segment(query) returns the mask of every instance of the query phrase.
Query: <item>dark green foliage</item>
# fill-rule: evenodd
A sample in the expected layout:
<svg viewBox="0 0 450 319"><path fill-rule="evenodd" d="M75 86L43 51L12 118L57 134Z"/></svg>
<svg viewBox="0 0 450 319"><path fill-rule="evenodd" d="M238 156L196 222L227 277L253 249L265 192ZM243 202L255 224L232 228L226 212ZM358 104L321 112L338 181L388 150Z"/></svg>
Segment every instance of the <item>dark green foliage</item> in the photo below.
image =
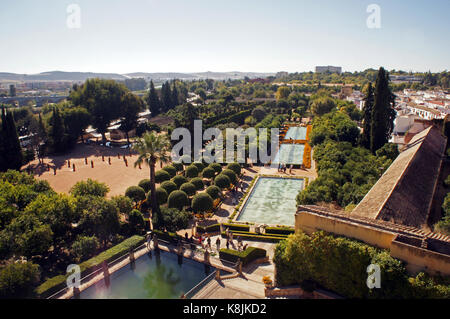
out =
<svg viewBox="0 0 450 319"><path fill-rule="evenodd" d="M148 107L152 117L157 116L161 111L161 102L157 94L154 86L153 81L150 81L150 88L149 93L146 100Z"/></svg>
<svg viewBox="0 0 450 319"><path fill-rule="evenodd" d="M206 167L202 172L202 177L205 178L211 179L214 178L216 173L214 169L210 167Z"/></svg>
<svg viewBox="0 0 450 319"><path fill-rule="evenodd" d="M163 171L164 170L169 173L170 177L171 178L175 176L177 172L177 170L174 166L170 165L166 165L168 166L163 167Z"/></svg>
<svg viewBox="0 0 450 319"><path fill-rule="evenodd" d="M87 195L92 196L105 197L106 195L109 191L109 187L104 183L99 182L89 178L85 181L82 181L78 182L71 188L70 193L74 196L85 196Z"/></svg>
<svg viewBox="0 0 450 319"><path fill-rule="evenodd" d="M310 236L301 233L290 235L286 241L282 241L275 249L274 262L276 266L276 279L278 284L282 286L302 283L306 281L312 281L327 289L331 290L345 297L352 298L418 298L419 286L414 279L409 281L406 269L401 262L391 257L388 252L377 249L366 244L342 237L334 237L318 231ZM382 289L368 289L366 282L368 276L367 266L374 263L378 264L381 269L381 277ZM432 293L428 293L427 298L448 298L450 291L450 286L437 285L431 281Z"/></svg>
<svg viewBox="0 0 450 319"><path fill-rule="evenodd" d="M170 193L168 199L168 207L171 208L176 208L180 210L182 210L184 207L189 205L189 202L188 195L184 192L180 190L177 190Z"/></svg>
<svg viewBox="0 0 450 319"><path fill-rule="evenodd" d="M147 194L150 191L151 187L151 183L150 179L145 179L141 180L138 184L138 186L142 188Z"/></svg>
<svg viewBox="0 0 450 319"><path fill-rule="evenodd" d="M115 205L118 209L120 213L127 215L130 213L133 208L133 204L131 199L129 197L121 195L119 195L111 198L111 200Z"/></svg>
<svg viewBox="0 0 450 319"><path fill-rule="evenodd" d="M12 112L7 112L6 114L4 107L2 107L2 120L0 132L0 171L7 171L8 169L12 169L19 170L23 163L23 156L19 140L15 123Z"/></svg>
<svg viewBox="0 0 450 319"><path fill-rule="evenodd" d="M168 192L162 187L158 187L156 190L156 194L157 200L159 205L163 205L163 204L167 203L168 197ZM176 190L176 186L175 188L172 190ZM150 198L148 195L148 199L150 199ZM149 195L151 194L147 194Z"/></svg>
<svg viewBox="0 0 450 319"><path fill-rule="evenodd" d="M191 196L195 195L196 191L196 187L193 183L189 182L185 183L180 186L180 190L184 192L189 196Z"/></svg>
<svg viewBox="0 0 450 319"><path fill-rule="evenodd" d="M207 166L211 168L217 173L215 174L220 174L222 170L222 166L218 163L212 163Z"/></svg>
<svg viewBox="0 0 450 319"><path fill-rule="evenodd" d="M171 181L166 181L162 183L161 183L160 187L163 189L170 195L170 193L178 189L178 185Z"/></svg>
<svg viewBox="0 0 450 319"><path fill-rule="evenodd" d="M198 176L199 172L199 171L196 165L192 164L187 167L185 171L185 176L188 178L193 178Z"/></svg>
<svg viewBox="0 0 450 319"><path fill-rule="evenodd" d="M162 169L162 170L157 171L155 174L155 182L158 183L162 183L162 182L170 180L170 175L167 171Z"/></svg>
<svg viewBox="0 0 450 319"><path fill-rule="evenodd" d="M186 177L179 175L176 176L170 180L175 183L178 189L182 184L183 184L189 181L188 180Z"/></svg>
<svg viewBox="0 0 450 319"><path fill-rule="evenodd" d="M176 170L178 172L182 171L184 168L183 164L178 162L173 162L172 165Z"/></svg>
<svg viewBox="0 0 450 319"><path fill-rule="evenodd" d="M241 174L241 165L238 163L231 163L227 165L227 168L231 170L238 176Z"/></svg>
<svg viewBox="0 0 450 319"><path fill-rule="evenodd" d="M136 203L145 199L146 197L144 189L138 186L132 186L128 187L124 195L130 198Z"/></svg>
<svg viewBox="0 0 450 319"><path fill-rule="evenodd" d="M195 213L205 213L211 211L213 207L213 200L209 194L205 193L200 193L196 195L195 195L192 200L192 208Z"/></svg>
<svg viewBox="0 0 450 319"><path fill-rule="evenodd" d="M49 139L50 145L54 153L60 153L66 151L68 147L67 144L67 136L65 132L65 129L63 120L58 109L54 107L52 116L50 120Z"/></svg>
<svg viewBox="0 0 450 319"><path fill-rule="evenodd" d="M72 245L72 250L78 261L82 261L93 256L96 253L100 246L100 244L98 240L95 236L79 236L74 242Z"/></svg>
<svg viewBox="0 0 450 319"><path fill-rule="evenodd" d="M130 226L135 232L139 232L144 229L144 217L142 213L138 210L137 209L133 209L130 213L128 217L128 219Z"/></svg>
<svg viewBox="0 0 450 319"><path fill-rule="evenodd" d="M182 210L176 208L172 208L162 207L160 212L154 216L152 222L154 226L158 229L162 230L166 230L170 232L175 232L181 229L186 229L188 226L189 214Z"/></svg>
<svg viewBox="0 0 450 319"><path fill-rule="evenodd" d="M294 229L288 228L270 227L266 227L265 229L265 233L270 234L278 234L287 235L292 234L296 231Z"/></svg>
<svg viewBox="0 0 450 319"><path fill-rule="evenodd" d="M312 102L311 106L311 110L314 114L319 116L323 115L332 111L336 108L336 104L334 100L332 98L324 96L322 96L317 98Z"/></svg>
<svg viewBox="0 0 450 319"><path fill-rule="evenodd" d="M33 291L36 284L38 283L40 275L39 266L30 262L26 262L24 263L12 263L5 266L0 266L0 299L14 299L35 297Z"/></svg>
<svg viewBox="0 0 450 319"><path fill-rule="evenodd" d="M206 193L210 195L213 200L217 199L217 198L221 197L221 189L213 184L206 189Z"/></svg>
<svg viewBox="0 0 450 319"><path fill-rule="evenodd" d="M197 177L194 178L189 181L196 187L196 190L203 190L204 188L203 180L201 178Z"/></svg>
<svg viewBox="0 0 450 319"><path fill-rule="evenodd" d="M254 247L246 247L248 248L244 251L239 252L239 251L228 249L220 249L219 255L220 259L235 263L240 259L243 265L244 266L248 264L257 259L266 257L267 252L263 249Z"/></svg>
<svg viewBox="0 0 450 319"><path fill-rule="evenodd" d="M220 188L223 189L229 188L231 183L230 179L227 175L223 174L219 174L214 180L214 184Z"/></svg>
<svg viewBox="0 0 450 319"><path fill-rule="evenodd" d="M371 135L370 148L373 154L374 153L385 144L388 142L393 129L396 112L393 108L395 97L389 87L389 74L381 67L378 74L374 91L374 103L371 118Z"/></svg>
<svg viewBox="0 0 450 319"><path fill-rule="evenodd" d="M386 143L386 144L376 151L377 158L378 157L382 157L384 156L392 161L396 159L396 158L399 154L399 152L397 144L391 143Z"/></svg>
<svg viewBox="0 0 450 319"><path fill-rule="evenodd" d="M226 169L222 171L221 175L226 175L229 179L232 184L236 184L237 180L237 176L236 176L235 172L230 169Z"/></svg>
<svg viewBox="0 0 450 319"><path fill-rule="evenodd" d="M363 131L361 137L361 145L366 148L370 150L371 133L372 117L374 98L372 83L369 83L367 89L366 95L364 99L363 118Z"/></svg>
<svg viewBox="0 0 450 319"><path fill-rule="evenodd" d="M201 162L195 162L191 164L194 165L196 168L197 166L198 172L201 172L205 167L205 165Z"/></svg>
<svg viewBox="0 0 450 319"><path fill-rule="evenodd" d="M339 111L335 111L324 115L320 117L315 117L313 124L313 129L310 135L310 141L313 146L320 144L324 142L328 139L344 142L350 142L355 146L359 136L359 130L355 122L350 119L348 115L344 113Z"/></svg>

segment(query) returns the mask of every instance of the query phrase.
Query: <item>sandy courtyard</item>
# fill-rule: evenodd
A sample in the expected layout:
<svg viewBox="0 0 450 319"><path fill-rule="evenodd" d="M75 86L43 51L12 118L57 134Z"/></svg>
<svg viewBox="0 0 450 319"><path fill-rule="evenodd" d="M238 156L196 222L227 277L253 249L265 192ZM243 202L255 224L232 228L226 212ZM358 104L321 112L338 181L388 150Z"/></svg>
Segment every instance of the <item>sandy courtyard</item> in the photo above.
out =
<svg viewBox="0 0 450 319"><path fill-rule="evenodd" d="M37 179L47 180L55 191L67 193L76 182L90 178L107 184L110 190L107 196L123 195L125 191L129 186L136 185L144 178L149 178L149 169L147 165L143 164L140 170L139 167L134 168L134 163L137 158L135 153L130 155L128 150L117 148L111 148L95 145L78 144L72 151L66 154L58 156L51 156L44 159L44 165L39 165L37 160L30 163L34 170L34 174ZM128 162L128 168L122 156L125 155ZM160 162L155 169L158 170L161 168ZM111 157L111 166L107 161ZM91 167L91 159L94 164L94 168ZM47 163L50 167L50 171L47 170ZM72 166L75 163L75 170L74 172ZM70 160L70 169L68 166L68 160ZM54 175L54 168L56 168L56 175ZM85 156L87 159L87 166L85 162ZM102 162L102 154L105 158ZM22 168L26 170L28 165ZM120 154L120 159L117 155Z"/></svg>

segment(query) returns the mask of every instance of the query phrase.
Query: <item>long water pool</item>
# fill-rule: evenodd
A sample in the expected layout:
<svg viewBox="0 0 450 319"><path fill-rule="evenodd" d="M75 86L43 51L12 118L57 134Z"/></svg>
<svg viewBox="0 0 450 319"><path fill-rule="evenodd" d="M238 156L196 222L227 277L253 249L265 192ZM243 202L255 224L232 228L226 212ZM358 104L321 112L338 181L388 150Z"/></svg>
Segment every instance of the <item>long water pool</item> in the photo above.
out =
<svg viewBox="0 0 450 319"><path fill-rule="evenodd" d="M303 157L305 145L303 144L281 144L273 162L276 163L281 163L289 165L289 164L300 165L303 163Z"/></svg>
<svg viewBox="0 0 450 319"><path fill-rule="evenodd" d="M215 268L196 262L190 259L183 258L181 266L178 262L178 255L162 251L158 254L154 252L150 255L147 253L135 260L134 270L131 265L127 265L111 274L110 278L109 287L105 283L105 279L99 282L82 291L80 295L80 299L176 299L191 289L210 274Z"/></svg>
<svg viewBox="0 0 450 319"><path fill-rule="evenodd" d="M294 140L306 140L307 127L290 127L287 132L284 138L284 139L288 139L292 138Z"/></svg>
<svg viewBox="0 0 450 319"><path fill-rule="evenodd" d="M265 224L272 224L292 226L295 224L296 201L295 199L297 195L303 188L304 180L296 178L286 178L260 177L254 186L245 204L241 213L238 218L239 221L254 222Z"/></svg>

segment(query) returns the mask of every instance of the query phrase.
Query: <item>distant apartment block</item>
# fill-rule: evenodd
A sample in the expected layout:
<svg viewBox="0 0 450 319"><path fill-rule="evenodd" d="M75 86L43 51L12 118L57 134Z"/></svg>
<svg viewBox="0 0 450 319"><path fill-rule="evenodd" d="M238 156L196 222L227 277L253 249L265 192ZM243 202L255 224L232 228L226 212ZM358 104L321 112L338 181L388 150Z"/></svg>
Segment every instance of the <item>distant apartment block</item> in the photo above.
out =
<svg viewBox="0 0 450 319"><path fill-rule="evenodd" d="M325 73L327 72L332 73L336 73L340 74L342 71L342 67L332 66L316 66L315 68L315 72L318 73Z"/></svg>

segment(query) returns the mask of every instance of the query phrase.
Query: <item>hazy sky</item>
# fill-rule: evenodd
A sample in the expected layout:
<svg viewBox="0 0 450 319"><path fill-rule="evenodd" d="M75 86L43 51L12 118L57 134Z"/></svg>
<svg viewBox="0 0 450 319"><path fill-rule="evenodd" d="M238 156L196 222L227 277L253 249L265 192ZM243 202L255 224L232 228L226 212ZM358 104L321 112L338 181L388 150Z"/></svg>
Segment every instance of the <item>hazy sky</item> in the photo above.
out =
<svg viewBox="0 0 450 319"><path fill-rule="evenodd" d="M441 71L450 68L450 0L290 0L114 0L2 0L0 12L0 72L35 73L54 70L128 73L133 72L167 72L236 71L272 72L283 71L296 72L313 70L315 65L340 65L347 71L363 70L369 67L421 71ZM67 5L77 3L81 10L81 28L75 29L67 27ZM381 29L368 28L366 22L369 15L366 11L368 4L378 4L381 10Z"/></svg>

